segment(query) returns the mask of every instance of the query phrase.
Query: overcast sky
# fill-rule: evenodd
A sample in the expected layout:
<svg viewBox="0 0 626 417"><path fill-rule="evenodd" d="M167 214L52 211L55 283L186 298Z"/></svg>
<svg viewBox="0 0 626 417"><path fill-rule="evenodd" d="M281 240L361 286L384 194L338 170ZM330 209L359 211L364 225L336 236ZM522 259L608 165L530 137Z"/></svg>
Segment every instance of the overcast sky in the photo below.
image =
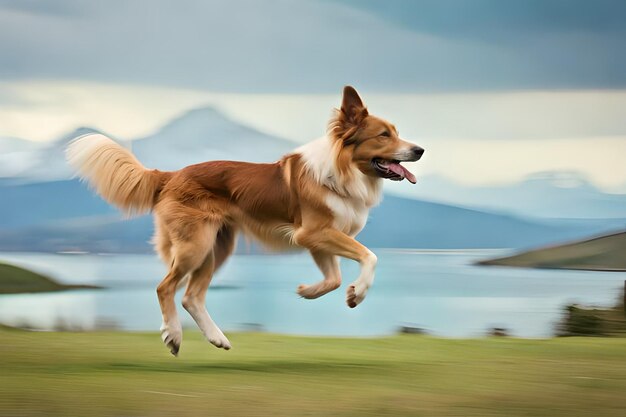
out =
<svg viewBox="0 0 626 417"><path fill-rule="evenodd" d="M116 0L93 2L78 0L0 0L0 75L5 79L56 78L166 85L234 92L334 92L340 84L353 83L372 90L385 91L442 91L510 89L532 89L621 88L626 86L626 55L623 51L626 38L626 2L619 0L525 0L511 1L489 0L347 0L341 1L319 0L231 0L211 1L171 0Z"/></svg>
<svg viewBox="0 0 626 417"><path fill-rule="evenodd" d="M50 139L78 125L90 124L128 139L148 133L190 107L213 103L235 118L299 142L322 133L330 108L338 104L338 94L344 84L356 85L368 100L371 110L395 121L403 132L438 149L484 147L486 152L483 168L462 176L456 163L440 153L430 171L443 172L458 180L492 182L488 161L502 158L488 152L510 142L512 147L536 148L544 142L553 152L553 166L581 170L603 186L626 184L626 169L598 155L595 161L585 161L584 150L601 143L608 155L624 147L626 140L626 1L610 0L421 0L225 0L221 1L159 0L112 0L100 3L75 0L0 0L0 136L15 136L38 140ZM519 177L537 167L532 162L514 161L509 177Z"/></svg>

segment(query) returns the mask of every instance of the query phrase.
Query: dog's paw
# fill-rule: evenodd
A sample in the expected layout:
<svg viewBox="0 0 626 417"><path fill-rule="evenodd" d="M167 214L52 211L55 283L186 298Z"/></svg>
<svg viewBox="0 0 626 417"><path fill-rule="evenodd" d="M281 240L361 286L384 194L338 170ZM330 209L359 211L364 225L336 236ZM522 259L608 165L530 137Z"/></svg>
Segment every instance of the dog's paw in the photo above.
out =
<svg viewBox="0 0 626 417"><path fill-rule="evenodd" d="M347 291L346 302L349 308L354 308L364 300L367 292L367 288L365 285L361 285L356 282L348 286Z"/></svg>
<svg viewBox="0 0 626 417"><path fill-rule="evenodd" d="M182 343L182 328L174 326L161 326L161 336L162 340L166 346L174 356L178 356L179 349Z"/></svg>
<svg viewBox="0 0 626 417"><path fill-rule="evenodd" d="M308 285L302 284L297 287L297 294L301 297L305 298L306 299L313 299L318 297L318 295L315 287L311 285Z"/></svg>
<svg viewBox="0 0 626 417"><path fill-rule="evenodd" d="M230 350L232 346L230 342L222 332L218 328L217 330L207 335L207 339L210 343L219 348L222 348L226 350Z"/></svg>

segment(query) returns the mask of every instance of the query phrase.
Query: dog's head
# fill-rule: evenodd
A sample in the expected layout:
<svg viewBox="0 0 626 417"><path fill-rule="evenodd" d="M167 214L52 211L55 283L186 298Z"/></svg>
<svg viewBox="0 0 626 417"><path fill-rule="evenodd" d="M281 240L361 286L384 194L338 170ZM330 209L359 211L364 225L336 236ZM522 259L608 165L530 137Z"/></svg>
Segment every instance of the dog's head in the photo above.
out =
<svg viewBox="0 0 626 417"><path fill-rule="evenodd" d="M345 171L350 164L357 167L363 174L372 177L384 178L399 181L406 179L413 183L417 182L415 176L402 166L401 162L418 161L424 153L424 149L414 144L401 139L395 126L386 120L369 114L357 92L353 87L347 85L344 89L341 108L337 110L329 125L329 135L335 140L339 150L337 156L337 164L340 171Z"/></svg>

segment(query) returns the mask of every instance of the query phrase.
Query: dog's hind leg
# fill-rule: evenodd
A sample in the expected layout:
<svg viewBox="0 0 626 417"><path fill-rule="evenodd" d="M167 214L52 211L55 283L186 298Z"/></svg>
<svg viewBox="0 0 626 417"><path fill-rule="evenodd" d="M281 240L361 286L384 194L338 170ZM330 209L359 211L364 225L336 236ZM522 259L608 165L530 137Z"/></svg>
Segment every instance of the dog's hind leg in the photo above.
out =
<svg viewBox="0 0 626 417"><path fill-rule="evenodd" d="M311 250L311 255L324 276L323 280L311 285L306 285L302 284L298 286L297 293L302 297L308 299L314 299L324 295L338 288L341 284L341 272L339 266L339 261L337 257L331 254L319 251Z"/></svg>
<svg viewBox="0 0 626 417"><path fill-rule="evenodd" d="M177 355L182 341L182 328L177 312L174 299L177 288L185 276L203 266L208 253L210 252L215 241L216 227L211 227L205 222L200 221L187 224L185 228L189 234L183 238L179 236L173 236L171 248L171 265L168 273L157 288L157 292L163 318L163 323L161 327L161 336L163 341L170 350L172 354Z"/></svg>
<svg viewBox="0 0 626 417"><path fill-rule="evenodd" d="M237 231L236 227L224 225L219 230L214 247L215 266L214 271L215 273L221 267L233 252L235 248L237 236Z"/></svg>
<svg viewBox="0 0 626 417"><path fill-rule="evenodd" d="M227 350L231 348L231 344L223 333L211 318L205 306L205 299L206 293L214 273L225 261L234 249L236 234L235 229L225 226L219 230L214 248L209 253L201 266L192 273L182 302L184 307L193 318L204 335L209 342L219 348L223 348Z"/></svg>

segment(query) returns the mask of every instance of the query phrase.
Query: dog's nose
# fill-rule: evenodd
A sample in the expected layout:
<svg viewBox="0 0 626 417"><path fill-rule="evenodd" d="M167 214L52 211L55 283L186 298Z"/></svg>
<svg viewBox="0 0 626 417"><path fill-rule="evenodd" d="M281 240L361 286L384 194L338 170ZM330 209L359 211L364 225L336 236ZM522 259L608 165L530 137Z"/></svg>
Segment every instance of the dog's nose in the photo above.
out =
<svg viewBox="0 0 626 417"><path fill-rule="evenodd" d="M422 157L422 156L424 153L424 149L418 146L414 146L411 150L411 151L414 155L417 161L418 160Z"/></svg>

